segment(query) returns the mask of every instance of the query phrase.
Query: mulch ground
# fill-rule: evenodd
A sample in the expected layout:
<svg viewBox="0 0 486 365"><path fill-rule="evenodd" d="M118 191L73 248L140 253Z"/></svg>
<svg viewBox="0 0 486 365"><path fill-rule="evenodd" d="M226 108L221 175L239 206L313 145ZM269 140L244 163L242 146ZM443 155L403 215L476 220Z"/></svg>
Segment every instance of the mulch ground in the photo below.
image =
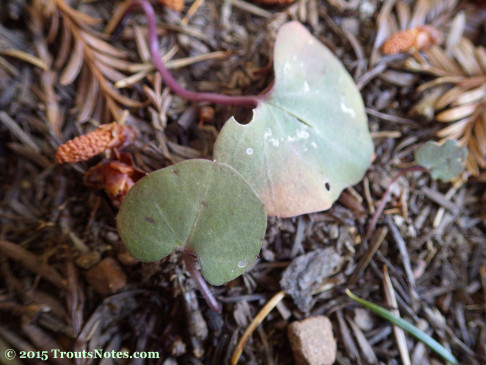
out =
<svg viewBox="0 0 486 365"><path fill-rule="evenodd" d="M389 308L384 289L393 289L401 316L449 348L461 364L486 364L486 197L484 172L454 184L434 182L427 173L415 172L401 176L370 240L362 240L375 208L396 172L411 165L415 148L433 137L442 124L409 113L421 97L415 88L430 78L402 70L403 54L371 62L382 1L298 0L291 5L265 6L257 2L202 0L186 23L189 0L183 12L175 12L155 3L163 54L168 54L173 75L189 89L240 95L260 93L271 83L272 45L279 25L297 18L340 58L361 89L375 145L375 160L361 183L346 190L330 210L286 219L270 217L262 251L254 267L242 276L212 291L223 304L222 314L212 312L194 286L177 252L156 263L140 263L129 256L114 227L117 209L104 191L88 187L83 182L86 171L104 159L103 155L77 164L58 164L54 157L59 144L94 129L98 124L112 122L117 114L138 131L139 137L125 149L142 171L149 172L189 158L211 158L214 139L226 120L233 115L242 123L251 120L251 109L213 105L213 111L179 98L158 82L151 70L116 93L143 104L123 116L124 100L108 104L98 88L90 88L89 67L83 63L77 73L66 68L72 48L63 49L62 33L49 35L50 23L32 8L61 2L52 0L41 1L3 0L0 18L0 332L0 363L41 363L38 359L7 362L1 357L6 349L31 351L58 349L77 351L97 349L121 351L157 351L161 359L134 361L130 364L228 364L240 336L258 312L281 288L282 274L291 263L309 253L324 251L336 258L326 274L317 275L313 286L286 296L254 332L241 354L240 364L294 364L286 327L293 321L321 314L330 317L338 348L336 364L403 364L392 325L363 309L345 295L345 288L372 302ZM143 42L145 18L136 10L106 42L125 52L131 64L149 64ZM111 2L71 1L71 7L103 20L93 27L101 32L116 10ZM440 364L443 360L407 334L404 345L413 364ZM18 49L44 62L44 69L18 57L1 53L6 49ZM476 46L483 42L482 23L473 19L467 24L476 27L471 39ZM105 71L109 83L136 73L112 69ZM53 363L74 364L70 359L48 360ZM206 61L196 62L199 55L207 55ZM73 82L59 83L61 75ZM185 57L187 65L175 61ZM201 109L210 116L200 117ZM105 358L103 364L116 363Z"/></svg>

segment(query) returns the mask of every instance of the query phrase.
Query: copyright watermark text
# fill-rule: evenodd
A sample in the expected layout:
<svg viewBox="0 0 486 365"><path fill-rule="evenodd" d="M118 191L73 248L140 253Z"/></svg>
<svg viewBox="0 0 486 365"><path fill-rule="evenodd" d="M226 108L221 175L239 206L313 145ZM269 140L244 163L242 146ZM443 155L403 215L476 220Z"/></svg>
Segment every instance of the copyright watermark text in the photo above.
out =
<svg viewBox="0 0 486 365"><path fill-rule="evenodd" d="M43 361L47 361L49 359L133 359L160 359L160 355L157 351L147 352L134 352L131 354L127 352L111 350L112 351L105 351L102 349L75 351L63 351L59 349L53 349L49 351L46 350L42 351L16 351L13 349L7 349L4 353L5 360L12 360L17 357L20 359L35 359Z"/></svg>

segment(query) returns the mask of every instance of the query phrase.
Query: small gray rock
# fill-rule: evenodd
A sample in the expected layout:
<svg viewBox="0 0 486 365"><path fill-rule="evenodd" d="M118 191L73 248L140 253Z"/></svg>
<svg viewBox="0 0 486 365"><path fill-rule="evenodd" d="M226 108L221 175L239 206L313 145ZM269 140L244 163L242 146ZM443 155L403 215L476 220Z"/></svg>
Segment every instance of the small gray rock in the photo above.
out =
<svg viewBox="0 0 486 365"><path fill-rule="evenodd" d="M322 284L323 280L330 276L342 262L342 259L333 247L328 248L315 250L294 259L284 272L280 284L281 288L292 297L299 310L303 312L308 312L312 306L312 295Z"/></svg>

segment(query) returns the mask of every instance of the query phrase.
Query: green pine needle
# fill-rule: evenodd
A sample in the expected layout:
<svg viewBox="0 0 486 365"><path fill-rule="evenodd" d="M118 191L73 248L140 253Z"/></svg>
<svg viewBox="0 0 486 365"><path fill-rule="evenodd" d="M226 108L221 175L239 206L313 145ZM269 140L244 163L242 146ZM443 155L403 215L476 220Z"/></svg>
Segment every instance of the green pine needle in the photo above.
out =
<svg viewBox="0 0 486 365"><path fill-rule="evenodd" d="M420 330L410 323L399 317L398 317L391 312L378 305L374 304L355 295L347 288L345 291L350 298L367 308L374 313L406 331L429 347L444 359L452 364L457 365L458 363L456 358L444 347L431 337Z"/></svg>

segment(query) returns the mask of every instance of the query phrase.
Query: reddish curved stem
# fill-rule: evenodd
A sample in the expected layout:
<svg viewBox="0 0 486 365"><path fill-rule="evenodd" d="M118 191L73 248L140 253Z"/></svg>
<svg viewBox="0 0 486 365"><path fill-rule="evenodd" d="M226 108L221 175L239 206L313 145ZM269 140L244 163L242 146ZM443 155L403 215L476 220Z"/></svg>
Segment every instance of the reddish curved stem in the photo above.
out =
<svg viewBox="0 0 486 365"><path fill-rule="evenodd" d="M365 241L368 241L371 236L375 230L376 224L382 213L391 194L391 188L401 176L409 172L413 171L417 171L428 172L428 170L421 166L413 166L400 171L391 181L385 193L380 201L378 206L369 224L366 232Z"/></svg>
<svg viewBox="0 0 486 365"><path fill-rule="evenodd" d="M135 6L140 6L144 12L147 20L148 28L148 43L151 55L152 62L159 72L169 88L183 98L192 101L204 101L221 104L252 107L256 107L259 102L269 97L269 92L261 95L243 96L231 96L214 93L198 92L191 91L184 88L177 82L162 62L161 55L158 48L158 44L155 13L153 8L147 0L134 0L131 4L127 6L121 18L122 20Z"/></svg>
<svg viewBox="0 0 486 365"><path fill-rule="evenodd" d="M199 271L196 267L195 262L195 257L191 252L183 251L183 259L187 269L191 276L196 286L199 290L205 299L210 308L217 313L221 313L222 309L222 306L213 295L206 282Z"/></svg>

